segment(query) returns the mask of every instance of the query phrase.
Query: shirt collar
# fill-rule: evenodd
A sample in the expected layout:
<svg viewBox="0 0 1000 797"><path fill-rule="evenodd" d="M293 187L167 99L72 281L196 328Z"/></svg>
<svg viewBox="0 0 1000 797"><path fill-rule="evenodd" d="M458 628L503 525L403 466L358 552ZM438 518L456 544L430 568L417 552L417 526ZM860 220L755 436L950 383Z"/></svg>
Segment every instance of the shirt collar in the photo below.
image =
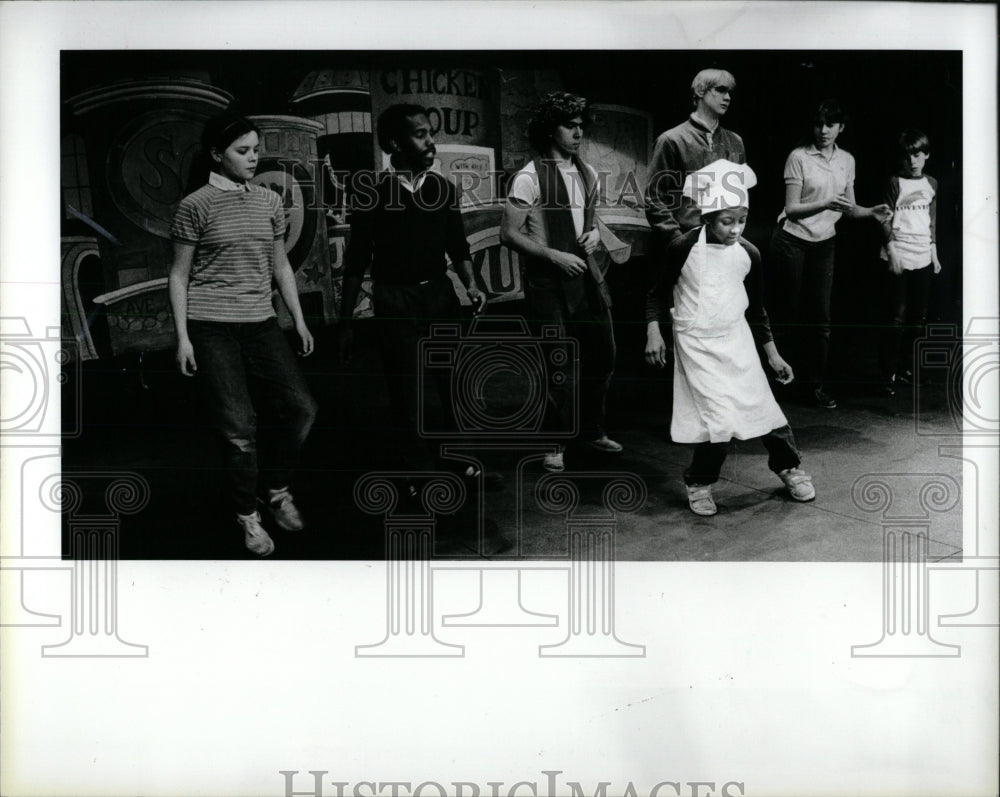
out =
<svg viewBox="0 0 1000 797"><path fill-rule="evenodd" d="M829 161L835 160L840 150L835 142L832 146L832 150L829 159L825 157L820 150L816 147L814 143L810 143L806 148L807 154L817 156Z"/></svg>
<svg viewBox="0 0 1000 797"><path fill-rule="evenodd" d="M212 171L209 175L209 184L224 191L244 191L249 192L249 183L238 183L231 180L217 172Z"/></svg>
<svg viewBox="0 0 1000 797"><path fill-rule="evenodd" d="M689 119L697 126L702 128L710 133L714 133L719 128L720 124L718 120L716 120L714 125L711 124L699 116L698 116L696 112L692 112Z"/></svg>
<svg viewBox="0 0 1000 797"><path fill-rule="evenodd" d="M402 186L412 193L414 193L420 189L429 174L434 173L441 174L437 161L429 168L419 174L411 181L407 173L398 171L396 169L390 161L388 167L388 171L396 176Z"/></svg>

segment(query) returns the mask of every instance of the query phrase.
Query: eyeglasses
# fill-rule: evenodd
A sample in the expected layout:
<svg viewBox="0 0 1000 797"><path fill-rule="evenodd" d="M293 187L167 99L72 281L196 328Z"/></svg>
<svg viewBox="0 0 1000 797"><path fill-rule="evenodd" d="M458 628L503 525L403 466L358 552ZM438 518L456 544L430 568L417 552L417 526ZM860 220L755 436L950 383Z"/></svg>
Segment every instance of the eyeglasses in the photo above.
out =
<svg viewBox="0 0 1000 797"><path fill-rule="evenodd" d="M728 96L732 97L735 93L735 89L730 87L722 86L714 86L710 89L722 96Z"/></svg>

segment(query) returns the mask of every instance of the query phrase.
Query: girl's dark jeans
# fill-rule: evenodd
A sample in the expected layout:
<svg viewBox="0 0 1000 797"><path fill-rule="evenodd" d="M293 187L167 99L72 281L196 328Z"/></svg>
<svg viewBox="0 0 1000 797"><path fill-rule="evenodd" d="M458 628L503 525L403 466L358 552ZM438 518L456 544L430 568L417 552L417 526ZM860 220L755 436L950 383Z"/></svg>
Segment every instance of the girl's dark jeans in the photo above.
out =
<svg viewBox="0 0 1000 797"><path fill-rule="evenodd" d="M241 323L188 320L188 328L197 366L196 377L203 389L212 422L220 436L231 502L236 512L249 515L255 511L258 488L276 488L288 485L301 448L315 420L317 405L311 395L291 349L273 316L265 321ZM260 440L262 466L258 465L258 436Z"/></svg>

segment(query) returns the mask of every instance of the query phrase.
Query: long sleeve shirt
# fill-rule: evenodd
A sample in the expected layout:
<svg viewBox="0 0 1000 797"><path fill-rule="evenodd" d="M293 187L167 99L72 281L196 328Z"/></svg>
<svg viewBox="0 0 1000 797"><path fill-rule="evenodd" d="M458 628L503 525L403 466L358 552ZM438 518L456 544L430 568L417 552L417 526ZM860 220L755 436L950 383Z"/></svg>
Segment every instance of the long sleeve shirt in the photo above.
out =
<svg viewBox="0 0 1000 797"><path fill-rule="evenodd" d="M656 140L650 168L645 197L647 219L661 250L677 237L701 223L699 209L681 194L686 176L719 159L725 159L738 163L746 163L746 153L742 138L737 134L718 126L712 131L698 116L692 114L685 122L661 134Z"/></svg>
<svg viewBox="0 0 1000 797"><path fill-rule="evenodd" d="M444 276L447 270L445 255L456 265L471 258L455 188L446 178L436 172L429 172L414 191L404 187L399 176L391 173L383 174L370 190L358 192L351 220L351 235L345 258L345 278L362 278L370 265L372 279L383 284L405 285L418 283Z"/></svg>
<svg viewBox="0 0 1000 797"><path fill-rule="evenodd" d="M674 300L674 289L691 252L698 240L700 228L694 228L676 239L667 247L664 266L659 273L659 279L647 295L646 308L646 321L664 323L669 319ZM737 244L745 249L750 259L750 269L743 281L749 303L744 315L759 346L773 340L768 317L763 301L764 285L760 252L754 245L742 237Z"/></svg>

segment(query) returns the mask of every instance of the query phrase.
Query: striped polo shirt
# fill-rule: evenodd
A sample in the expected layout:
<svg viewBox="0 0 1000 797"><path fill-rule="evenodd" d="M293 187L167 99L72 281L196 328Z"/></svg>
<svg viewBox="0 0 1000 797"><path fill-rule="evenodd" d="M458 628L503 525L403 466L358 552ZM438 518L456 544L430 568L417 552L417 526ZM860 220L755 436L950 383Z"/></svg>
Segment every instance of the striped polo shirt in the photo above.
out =
<svg viewBox="0 0 1000 797"><path fill-rule="evenodd" d="M188 288L188 319L230 322L252 322L265 320L275 315L271 300L274 242L284 237L286 221L281 199L277 193L252 183L238 184L214 172L210 174L209 183L183 199L178 207L171 229L171 238L174 242L195 245L195 253Z"/></svg>

